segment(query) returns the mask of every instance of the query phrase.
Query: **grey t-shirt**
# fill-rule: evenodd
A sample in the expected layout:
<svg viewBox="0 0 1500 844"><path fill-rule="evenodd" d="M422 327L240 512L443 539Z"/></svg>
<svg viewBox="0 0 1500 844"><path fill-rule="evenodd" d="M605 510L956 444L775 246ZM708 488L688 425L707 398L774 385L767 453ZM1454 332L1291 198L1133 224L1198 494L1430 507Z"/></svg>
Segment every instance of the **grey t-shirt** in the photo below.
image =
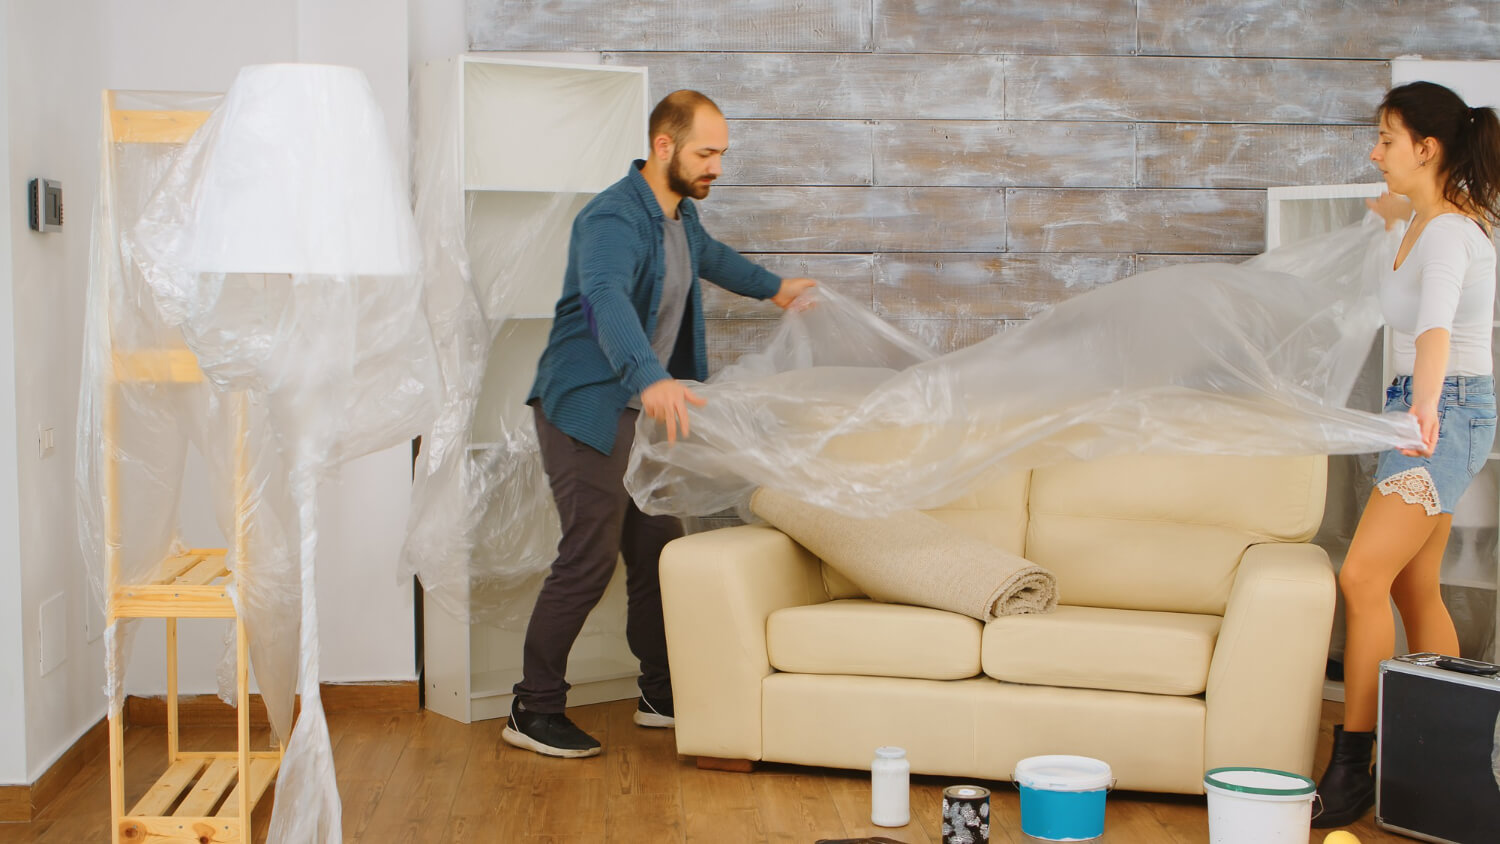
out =
<svg viewBox="0 0 1500 844"><path fill-rule="evenodd" d="M662 292L658 303L655 329L650 339L653 351L663 367L667 365L675 348L686 311L692 279L691 258L682 221L678 219L664 218L664 232L663 236L665 268ZM639 395L631 399L628 406L640 410Z"/></svg>

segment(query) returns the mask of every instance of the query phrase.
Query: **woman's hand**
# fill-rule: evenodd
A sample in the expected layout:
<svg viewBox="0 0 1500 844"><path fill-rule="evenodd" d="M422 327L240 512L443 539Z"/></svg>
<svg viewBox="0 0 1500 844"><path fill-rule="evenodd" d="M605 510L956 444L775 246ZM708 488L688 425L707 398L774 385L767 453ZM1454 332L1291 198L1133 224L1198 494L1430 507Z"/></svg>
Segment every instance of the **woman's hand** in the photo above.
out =
<svg viewBox="0 0 1500 844"><path fill-rule="evenodd" d="M1424 403L1412 407L1409 413L1417 418L1424 449L1418 450L1402 449L1401 453L1406 456L1421 457L1430 457L1434 452L1440 433L1440 416L1436 402L1430 404Z"/></svg>
<svg viewBox="0 0 1500 844"><path fill-rule="evenodd" d="M1369 209L1380 215L1385 220L1385 227L1388 232L1397 223L1410 220L1414 209L1412 202L1404 196L1387 192L1375 199L1366 199L1365 203Z"/></svg>
<svg viewBox="0 0 1500 844"><path fill-rule="evenodd" d="M1410 393L1410 413L1417 418L1425 450L1414 451L1402 450L1408 456L1431 456L1438 440L1440 415L1439 410L1450 350L1449 330L1441 328L1431 328L1419 335L1415 340L1416 353Z"/></svg>

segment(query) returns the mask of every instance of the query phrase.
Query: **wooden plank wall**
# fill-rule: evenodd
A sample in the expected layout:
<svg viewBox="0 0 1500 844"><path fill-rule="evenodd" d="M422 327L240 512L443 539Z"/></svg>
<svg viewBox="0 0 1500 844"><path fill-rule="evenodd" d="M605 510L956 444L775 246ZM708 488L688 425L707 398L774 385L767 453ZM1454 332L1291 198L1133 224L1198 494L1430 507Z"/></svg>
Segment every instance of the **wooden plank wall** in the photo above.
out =
<svg viewBox="0 0 1500 844"><path fill-rule="evenodd" d="M1424 0L1371 4L1324 0L741 0L726 4L678 0L468 0L468 32L476 51L583 51L601 53L604 63L648 66L654 98L683 86L709 93L731 119L732 154L702 213L712 233L783 274L812 275L945 350L976 342L1065 298L1142 270L1178 262L1254 254L1262 245L1266 186L1371 181L1379 177L1367 161L1372 113L1389 80L1389 59L1409 53L1444 59L1500 59L1500 1ZM722 364L766 336L776 309L723 294L708 296L712 360Z"/></svg>

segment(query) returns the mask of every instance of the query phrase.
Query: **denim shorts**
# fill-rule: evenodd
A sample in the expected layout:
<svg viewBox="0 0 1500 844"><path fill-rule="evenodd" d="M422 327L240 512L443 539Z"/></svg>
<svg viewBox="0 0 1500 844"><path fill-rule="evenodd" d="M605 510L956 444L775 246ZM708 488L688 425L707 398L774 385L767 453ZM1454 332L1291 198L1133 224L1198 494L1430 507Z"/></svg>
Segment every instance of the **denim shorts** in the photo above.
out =
<svg viewBox="0 0 1500 844"><path fill-rule="evenodd" d="M1383 451L1379 456L1375 477L1376 489L1383 494L1399 494L1408 503L1422 503L1428 515L1451 514L1459 499L1488 458L1496 436L1496 403L1493 376L1450 376L1445 379L1439 403L1439 438L1432 457L1408 457L1395 450ZM1411 376L1398 376L1387 389L1385 413L1408 412L1411 407Z"/></svg>

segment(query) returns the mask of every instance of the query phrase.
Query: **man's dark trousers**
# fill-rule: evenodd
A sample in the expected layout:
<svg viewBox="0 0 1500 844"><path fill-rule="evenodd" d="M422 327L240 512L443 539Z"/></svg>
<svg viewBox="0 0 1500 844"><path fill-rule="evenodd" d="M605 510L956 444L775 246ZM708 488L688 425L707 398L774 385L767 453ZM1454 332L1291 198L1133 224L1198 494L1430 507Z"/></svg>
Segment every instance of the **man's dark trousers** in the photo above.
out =
<svg viewBox="0 0 1500 844"><path fill-rule="evenodd" d="M557 557L541 589L525 635L523 678L513 691L529 711L555 713L564 712L568 687L565 677L568 655L588 615L605 592L616 567L617 554L623 554L626 566L628 611L626 631L628 646L641 663L640 689L652 702L672 699L659 581L659 556L664 545L684 534L679 520L669 516L647 516L637 508L623 484L639 411L627 408L621 414L611 455L605 455L567 435L548 422L538 403L532 403L543 463L560 517L562 532Z"/></svg>

